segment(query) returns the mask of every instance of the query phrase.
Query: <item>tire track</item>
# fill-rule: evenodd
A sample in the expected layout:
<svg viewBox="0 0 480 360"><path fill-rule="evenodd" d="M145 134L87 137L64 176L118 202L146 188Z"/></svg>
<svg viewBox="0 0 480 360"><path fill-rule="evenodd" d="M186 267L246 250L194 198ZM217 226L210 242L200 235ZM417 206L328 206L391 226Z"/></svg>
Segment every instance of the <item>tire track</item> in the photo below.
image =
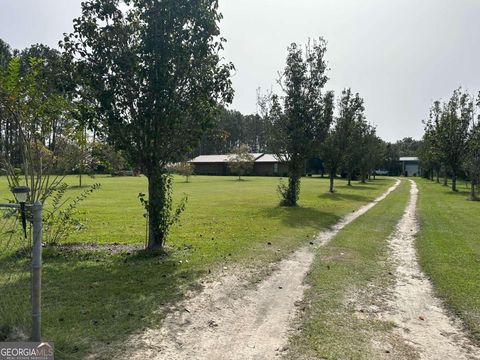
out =
<svg viewBox="0 0 480 360"><path fill-rule="evenodd" d="M395 266L395 284L393 290L393 297L388 306L389 310L382 314L381 318L395 322L397 328L396 332L409 344L417 350L421 359L438 360L450 359L455 360L480 359L480 349L472 344L462 330L459 320L450 317L444 308L440 300L435 297L432 285L428 279L421 270L417 260L415 244L415 237L419 229L416 217L416 207L418 195L418 189L416 183L411 180L410 199L403 216L389 240L391 258Z"/></svg>
<svg viewBox="0 0 480 360"><path fill-rule="evenodd" d="M278 268L254 289L244 289L245 281L236 275L228 275L206 285L202 292L180 303L175 310L168 314L160 329L150 329L141 334L134 336L128 341L126 359L181 359L212 360L227 359L231 360L262 359L274 359L281 353L288 340L288 333L291 322L296 314L296 303L302 300L305 289L304 280L314 259L315 248L326 243L347 225L365 213L385 198L399 186L400 182L398 179L394 186L377 199L345 217L331 228L318 234L314 246L303 247L278 264Z"/></svg>

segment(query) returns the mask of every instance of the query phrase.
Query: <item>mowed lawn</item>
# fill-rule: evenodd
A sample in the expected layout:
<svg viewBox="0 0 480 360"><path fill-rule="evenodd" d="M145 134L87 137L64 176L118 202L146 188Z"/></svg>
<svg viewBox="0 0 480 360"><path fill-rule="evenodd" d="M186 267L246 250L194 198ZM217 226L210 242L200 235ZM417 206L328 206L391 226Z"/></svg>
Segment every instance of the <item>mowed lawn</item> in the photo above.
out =
<svg viewBox="0 0 480 360"><path fill-rule="evenodd" d="M174 227L168 240L167 255L161 257L128 250L113 254L107 251L74 250L70 251L48 248L44 251L43 322L45 339L55 342L57 359L81 358L90 352L101 353L108 345L123 341L132 333L161 322L163 305L179 300L202 276L235 266L261 267L265 264L279 259L308 241L318 231L336 222L339 218L378 196L393 184L393 179L383 178L367 184L356 183L349 189L342 180L338 180L337 193L329 195L327 179L303 178L300 206L296 208L281 208L276 190L278 178L247 177L241 182L232 177L195 177L187 184L183 178L177 177L174 184L176 202L186 193L188 200L187 210L183 213L180 224ZM145 240L145 221L137 194L146 191L146 178L124 178L99 177L84 180L85 184L99 182L103 187L79 206L80 216L85 226L82 232L72 235L68 241L72 243L127 244L142 244ZM22 285L8 283L0 292L8 294L9 289ZM79 190L74 188L66 194L72 198ZM70 177L66 180L74 186L77 182L76 177Z"/></svg>
<svg viewBox="0 0 480 360"><path fill-rule="evenodd" d="M421 265L424 271L431 277L437 293L454 312L460 316L475 340L480 344L480 202L467 201L468 195L468 190L463 184L459 184L460 192L454 193L448 188L427 180L420 179L416 181L419 186L419 217L421 228L417 241L417 245Z"/></svg>

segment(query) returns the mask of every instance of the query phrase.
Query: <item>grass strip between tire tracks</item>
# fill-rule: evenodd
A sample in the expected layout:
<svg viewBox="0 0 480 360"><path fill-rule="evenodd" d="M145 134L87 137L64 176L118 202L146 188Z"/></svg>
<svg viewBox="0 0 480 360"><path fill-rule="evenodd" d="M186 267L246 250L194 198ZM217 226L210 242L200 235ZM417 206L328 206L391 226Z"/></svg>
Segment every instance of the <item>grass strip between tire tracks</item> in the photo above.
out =
<svg viewBox="0 0 480 360"><path fill-rule="evenodd" d="M306 280L310 287L306 294L303 306L303 312L297 324L298 331L291 337L286 359L370 359L374 357L371 340L375 334L385 334L392 328L393 324L370 317L366 314L377 306L381 290L386 288L392 283L391 269L388 261L388 238L394 231L396 225L402 216L409 197L410 183L404 180L398 189L368 212L344 228L327 244L319 249L313 267Z"/></svg>

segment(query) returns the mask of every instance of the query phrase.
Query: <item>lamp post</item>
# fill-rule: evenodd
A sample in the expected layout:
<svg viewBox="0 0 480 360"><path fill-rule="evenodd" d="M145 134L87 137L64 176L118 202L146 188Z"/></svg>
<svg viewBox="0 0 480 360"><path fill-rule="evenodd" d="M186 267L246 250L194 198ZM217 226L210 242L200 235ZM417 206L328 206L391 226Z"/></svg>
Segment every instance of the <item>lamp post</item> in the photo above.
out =
<svg viewBox="0 0 480 360"><path fill-rule="evenodd" d="M20 209L22 218L22 227L26 238L26 207L29 207L31 211L31 220L33 227L32 269L31 282L32 322L31 340L37 342L41 342L41 286L42 264L42 204L39 200L33 204L27 204L30 188L25 186L21 186L11 189L14 195L18 204L0 204L0 207Z"/></svg>

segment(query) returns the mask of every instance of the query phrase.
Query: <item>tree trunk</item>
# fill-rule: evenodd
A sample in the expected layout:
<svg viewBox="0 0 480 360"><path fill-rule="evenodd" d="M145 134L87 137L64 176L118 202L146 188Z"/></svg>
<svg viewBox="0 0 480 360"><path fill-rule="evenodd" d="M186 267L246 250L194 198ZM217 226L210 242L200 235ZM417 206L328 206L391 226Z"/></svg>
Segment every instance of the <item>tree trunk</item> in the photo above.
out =
<svg viewBox="0 0 480 360"><path fill-rule="evenodd" d="M330 174L330 184L329 191L330 193L334 193L334 185L335 175L335 171L331 171Z"/></svg>
<svg viewBox="0 0 480 360"><path fill-rule="evenodd" d="M453 172L452 177L452 191L457 192L457 185L456 187L457 179L456 172Z"/></svg>
<svg viewBox="0 0 480 360"><path fill-rule="evenodd" d="M348 186L351 186L351 180L352 178L351 173L348 173L347 177L348 183L347 182Z"/></svg>
<svg viewBox="0 0 480 360"><path fill-rule="evenodd" d="M79 176L79 186L81 189L82 185L82 173L80 173Z"/></svg>
<svg viewBox="0 0 480 360"><path fill-rule="evenodd" d="M305 161L295 157L290 159L288 166L289 172L289 176L288 185L286 189L282 193L283 200L282 201L282 205L287 206L297 206L297 202L299 197L300 190L300 186L301 178L304 173L305 169Z"/></svg>
<svg viewBox="0 0 480 360"><path fill-rule="evenodd" d="M50 150L55 153L56 147L57 127L57 120L54 120L52 124L52 130L51 139Z"/></svg>
<svg viewBox="0 0 480 360"><path fill-rule="evenodd" d="M147 250L161 249L164 245L166 232L166 224L168 221L168 216L170 209L168 201L167 186L166 181L168 181L165 174L153 171L153 172L147 175L148 181L148 245Z"/></svg>
<svg viewBox="0 0 480 360"><path fill-rule="evenodd" d="M471 183L470 200L473 201L477 201L476 188L476 184L474 180L472 178Z"/></svg>
<svg viewBox="0 0 480 360"><path fill-rule="evenodd" d="M284 205L289 206L297 206L298 199L299 195L300 181L300 177L296 174L292 174L289 178L288 188L286 196L284 199Z"/></svg>
<svg viewBox="0 0 480 360"><path fill-rule="evenodd" d="M436 181L439 185L440 181L440 173L437 169L436 171Z"/></svg>

